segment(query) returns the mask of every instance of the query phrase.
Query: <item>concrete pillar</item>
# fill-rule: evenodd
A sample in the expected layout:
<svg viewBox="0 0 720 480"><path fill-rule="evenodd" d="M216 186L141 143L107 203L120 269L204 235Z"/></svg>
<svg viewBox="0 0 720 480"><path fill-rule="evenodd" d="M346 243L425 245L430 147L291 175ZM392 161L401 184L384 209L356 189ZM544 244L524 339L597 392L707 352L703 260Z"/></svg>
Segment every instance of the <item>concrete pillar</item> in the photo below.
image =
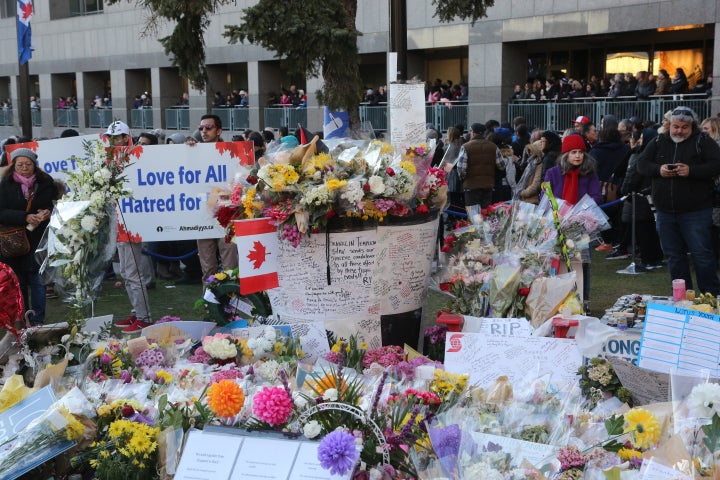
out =
<svg viewBox="0 0 720 480"><path fill-rule="evenodd" d="M129 124L127 101L128 101L128 96L125 73L125 70L111 70L110 73L111 86L112 104L113 120L122 120L122 121Z"/></svg>
<svg viewBox="0 0 720 480"><path fill-rule="evenodd" d="M85 96L85 89L84 76L81 72L75 73L76 90L77 88L76 96L78 104L78 126L80 133L85 129L87 124L86 117L86 112L90 99Z"/></svg>
<svg viewBox="0 0 720 480"><path fill-rule="evenodd" d="M164 110L163 105L163 91L160 73L160 68L154 67L150 69L150 81L153 106L153 127L157 129L162 127L164 125L163 121L163 114Z"/></svg>
<svg viewBox="0 0 720 480"><path fill-rule="evenodd" d="M308 98L307 107L307 128L312 132L323 130L324 112L324 106L320 106L316 95L316 91L321 89L324 84L324 79L321 74L319 76L306 79L306 94Z"/></svg>
<svg viewBox="0 0 720 480"><path fill-rule="evenodd" d="M266 95L261 95L260 70L260 62L256 61L247 62L248 86L248 98L250 107L249 118L249 123L252 129L262 130L264 127L262 119L263 117L263 111L266 101Z"/></svg>
<svg viewBox="0 0 720 480"><path fill-rule="evenodd" d="M468 125L477 122L484 123L490 119L500 120L502 116L500 99L502 92L502 81L501 66L503 61L502 54L502 42L494 43L469 45L469 67L468 82L469 102Z"/></svg>
<svg viewBox="0 0 720 480"><path fill-rule="evenodd" d="M19 123L19 94L18 75L10 75L10 97L12 102L13 108L12 112L13 118L13 134L17 135L21 134Z"/></svg>
<svg viewBox="0 0 720 480"><path fill-rule="evenodd" d="M33 132L34 136L54 137L54 101L52 85L52 76L49 74L38 74L41 114L41 126L38 131L38 127L33 127ZM30 95L34 95L32 91Z"/></svg>
<svg viewBox="0 0 720 480"><path fill-rule="evenodd" d="M715 71L713 74L720 71L720 23L715 23L715 30L713 50L713 63ZM720 112L720 82L713 81L712 97L709 115L712 116ZM706 76L709 72L705 72Z"/></svg>
<svg viewBox="0 0 720 480"><path fill-rule="evenodd" d="M191 135L195 131L198 124L199 126L201 117L209 111L206 90L199 90L189 84L189 101L190 105L189 120L189 131Z"/></svg>
<svg viewBox="0 0 720 480"><path fill-rule="evenodd" d="M498 99L501 103L501 121L512 121L512 118L505 118L507 114L507 102L513 93L515 84L519 84L522 88L527 80L527 63L528 53L525 46L518 46L510 44L506 44L502 46L502 65L501 88L501 97Z"/></svg>

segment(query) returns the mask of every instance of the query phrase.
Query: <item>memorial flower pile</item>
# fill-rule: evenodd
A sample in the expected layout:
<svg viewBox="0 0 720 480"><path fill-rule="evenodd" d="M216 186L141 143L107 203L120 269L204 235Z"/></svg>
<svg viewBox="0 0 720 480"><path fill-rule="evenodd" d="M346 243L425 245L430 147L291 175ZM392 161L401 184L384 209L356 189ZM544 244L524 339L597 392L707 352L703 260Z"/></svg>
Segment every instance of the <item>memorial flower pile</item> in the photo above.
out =
<svg viewBox="0 0 720 480"><path fill-rule="evenodd" d="M228 233L228 238L232 237L232 220L263 216L274 218L283 239L297 246L305 235L324 231L328 221L337 216L358 218L364 221L382 222L387 215L400 216L430 213L430 209L443 207L446 201L445 171L430 167L429 147L425 144L408 148L403 155L386 143L378 141L340 144L328 152L316 149L317 138L310 143L291 150L280 148L266 153L257 168L247 172L222 194L214 209L215 216Z"/></svg>
<svg viewBox="0 0 720 480"><path fill-rule="evenodd" d="M118 199L133 195L126 185L126 180L123 175L124 168L131 162L132 149L106 147L99 141L85 142L86 158L74 158L75 169L67 173L66 181L69 191L57 202L47 232L47 256L41 268L51 276L56 288L71 305L77 313L94 299L106 267L115 250L116 231L115 204Z"/></svg>

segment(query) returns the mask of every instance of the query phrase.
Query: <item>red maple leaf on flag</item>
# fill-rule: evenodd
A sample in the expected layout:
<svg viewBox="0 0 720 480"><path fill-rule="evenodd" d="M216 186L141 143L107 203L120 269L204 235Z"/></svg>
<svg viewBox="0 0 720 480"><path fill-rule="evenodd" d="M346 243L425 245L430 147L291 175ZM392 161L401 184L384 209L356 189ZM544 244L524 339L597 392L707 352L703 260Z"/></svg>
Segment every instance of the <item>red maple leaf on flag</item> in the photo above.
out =
<svg viewBox="0 0 720 480"><path fill-rule="evenodd" d="M33 12L33 7L32 3L29 2L22 5L22 17L23 19L27 19L31 17Z"/></svg>
<svg viewBox="0 0 720 480"><path fill-rule="evenodd" d="M266 259L266 255L267 255L265 246L259 241L253 241L253 249L251 249L247 257L253 264L253 269L259 269Z"/></svg>

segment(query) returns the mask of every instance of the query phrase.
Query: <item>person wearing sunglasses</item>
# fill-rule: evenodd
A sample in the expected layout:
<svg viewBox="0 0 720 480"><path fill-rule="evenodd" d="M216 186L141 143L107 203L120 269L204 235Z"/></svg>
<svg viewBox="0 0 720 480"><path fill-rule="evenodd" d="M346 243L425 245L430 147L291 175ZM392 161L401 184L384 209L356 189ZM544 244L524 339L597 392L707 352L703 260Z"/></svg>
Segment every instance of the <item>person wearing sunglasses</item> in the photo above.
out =
<svg viewBox="0 0 720 480"><path fill-rule="evenodd" d="M216 273L221 269L233 269L238 267L238 256L237 247L231 243L226 243L224 238L213 238L209 239L197 239L198 253L202 271L202 278L204 282L211 275ZM203 143L208 143L221 142L222 126L220 118L216 115L210 114L206 114L201 117L201 121L198 127L201 137Z"/></svg>
<svg viewBox="0 0 720 480"><path fill-rule="evenodd" d="M659 135L646 145L638 160L638 169L641 174L651 178L653 200L657 213L657 227L663 252L667 258L671 279L685 279L687 288L692 289L692 281L687 254L691 252L697 279L697 286L701 293L720 294L720 282L717 275L717 262L713 247L712 234L712 208L714 179L720 172L720 148L714 140L699 130L695 112L688 107L678 106L671 113L669 130Z"/></svg>

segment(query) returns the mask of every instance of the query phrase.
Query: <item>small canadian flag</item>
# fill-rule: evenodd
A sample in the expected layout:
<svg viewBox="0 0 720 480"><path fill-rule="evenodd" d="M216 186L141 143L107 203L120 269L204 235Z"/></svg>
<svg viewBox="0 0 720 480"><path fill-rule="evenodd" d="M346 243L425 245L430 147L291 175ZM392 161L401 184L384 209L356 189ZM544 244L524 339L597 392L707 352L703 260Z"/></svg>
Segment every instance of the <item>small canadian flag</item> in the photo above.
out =
<svg viewBox="0 0 720 480"><path fill-rule="evenodd" d="M278 268L279 241L277 228L269 217L245 220L235 220L234 227L238 251L240 294L245 295L279 287Z"/></svg>

